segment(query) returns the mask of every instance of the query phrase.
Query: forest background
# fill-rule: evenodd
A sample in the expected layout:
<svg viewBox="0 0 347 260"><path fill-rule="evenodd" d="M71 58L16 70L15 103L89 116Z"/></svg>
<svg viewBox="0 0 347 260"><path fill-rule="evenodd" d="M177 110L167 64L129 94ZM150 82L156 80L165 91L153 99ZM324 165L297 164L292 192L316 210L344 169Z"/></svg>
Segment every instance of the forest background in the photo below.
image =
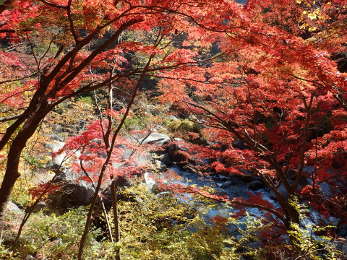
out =
<svg viewBox="0 0 347 260"><path fill-rule="evenodd" d="M346 33L347 1L276 0L237 2L232 1L178 0L171 1L25 0L6 0L0 2L0 85L0 157L2 180L0 191L1 239L1 253L5 259L75 259L176 259L181 256L187 259L344 259L346 248L347 200L346 196L347 168ZM183 178L182 171L215 185L191 185L174 179ZM206 210L218 202L228 213L206 217ZM230 182L254 187L237 194L234 187L218 189ZM67 199L69 194L72 205L62 205Z"/></svg>

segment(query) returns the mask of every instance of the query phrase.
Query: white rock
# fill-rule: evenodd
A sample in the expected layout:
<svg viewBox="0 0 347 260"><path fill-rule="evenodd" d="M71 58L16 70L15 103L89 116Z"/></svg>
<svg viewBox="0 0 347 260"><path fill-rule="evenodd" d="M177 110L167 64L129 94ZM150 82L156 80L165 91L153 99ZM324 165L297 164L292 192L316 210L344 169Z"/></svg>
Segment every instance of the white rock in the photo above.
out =
<svg viewBox="0 0 347 260"><path fill-rule="evenodd" d="M11 201L8 201L7 206L6 204L6 209L9 211L17 213L22 213L22 211L16 204Z"/></svg>
<svg viewBox="0 0 347 260"><path fill-rule="evenodd" d="M154 186L156 183L155 179L151 176L152 174L148 172L145 172L144 175L144 179L148 189L151 190L152 190Z"/></svg>
<svg viewBox="0 0 347 260"><path fill-rule="evenodd" d="M170 141L170 137L168 135L155 132L153 132L147 137L143 143L146 144L152 144L163 145L169 142Z"/></svg>

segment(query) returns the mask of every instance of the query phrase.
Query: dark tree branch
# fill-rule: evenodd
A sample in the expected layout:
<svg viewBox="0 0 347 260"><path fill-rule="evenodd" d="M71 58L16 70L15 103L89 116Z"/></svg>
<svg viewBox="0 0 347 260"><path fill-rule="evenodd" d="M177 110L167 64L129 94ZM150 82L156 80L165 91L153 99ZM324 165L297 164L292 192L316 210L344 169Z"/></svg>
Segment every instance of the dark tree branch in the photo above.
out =
<svg viewBox="0 0 347 260"><path fill-rule="evenodd" d="M75 29L71 14L71 10L72 0L69 0L67 7L67 14L70 26L70 30L76 43L76 45L79 41L78 36Z"/></svg>
<svg viewBox="0 0 347 260"><path fill-rule="evenodd" d="M68 7L69 6L64 6L60 5L50 2L49 2L45 0L38 0L41 2L49 6L56 8L63 9L67 9Z"/></svg>
<svg viewBox="0 0 347 260"><path fill-rule="evenodd" d="M80 241L78 256L78 260L82 260L84 247L86 240L90 227L93 213L97 197L100 190L104 174L110 162L113 150L115 146L116 139L126 120L130 112L130 110L134 102L141 83L146 75L146 71L154 55L152 55L149 59L145 67L143 72L139 78L125 112L113 135L112 139L111 144L107 152L107 156L105 161L102 166L100 172L96 189L93 197L91 203L88 213L86 222L83 234Z"/></svg>
<svg viewBox="0 0 347 260"><path fill-rule="evenodd" d="M17 119L23 115L15 115L17 116L12 116L8 117L0 118L0 122L5 122L10 121L16 119Z"/></svg>

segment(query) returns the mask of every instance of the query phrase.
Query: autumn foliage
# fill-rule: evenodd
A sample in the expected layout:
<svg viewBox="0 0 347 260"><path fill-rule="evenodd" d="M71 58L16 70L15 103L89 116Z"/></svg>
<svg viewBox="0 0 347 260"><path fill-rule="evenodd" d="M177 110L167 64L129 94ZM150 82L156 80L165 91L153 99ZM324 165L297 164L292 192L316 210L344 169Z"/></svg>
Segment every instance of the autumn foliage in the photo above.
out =
<svg viewBox="0 0 347 260"><path fill-rule="evenodd" d="M205 68L206 73L203 82L197 84L193 79L185 81L185 92L174 100L197 116L203 127L203 135L211 145L207 146L191 145L191 152L203 163L207 158L211 161L206 170L225 175L245 175L260 178L276 199L277 205L273 205L262 198L262 194L252 194L247 198L235 198L229 202L237 207L254 207L266 211L272 222L274 217L288 228L293 223L300 223L299 211L293 206L292 199L296 198L312 210L318 211L321 215L321 225L330 216L340 219L342 224L347 218L347 210L345 201L347 174L346 131L346 74L338 70L335 62L331 57L336 53L346 50L346 26L342 25L346 18L346 3L338 2L330 2L315 4L309 1L249 1L242 9L238 9L242 14L234 14L233 18L225 22L228 26L224 35L219 38L218 43L220 57ZM174 99L169 88L168 94L162 98L167 101ZM322 188L328 186L329 190Z"/></svg>
<svg viewBox="0 0 347 260"><path fill-rule="evenodd" d="M347 2L343 0L324 1L298 0L250 0L244 5L228 0L121 1L75 0L19 0L4 2L0 11L0 36L4 45L18 47L0 49L1 82L0 107L5 114L1 121L7 124L6 129L0 136L0 150L8 149L5 175L0 191L0 214L19 175L18 166L24 147L46 116L64 101L100 89L114 88L128 96L123 110L114 111L112 106L80 135L69 139L64 149L75 152L76 163L72 167L81 175L80 180L95 181L104 166L107 152L112 151L105 166L106 176L121 174L115 165L121 161L127 167L120 169L130 175L139 171L128 162L122 161L121 149L122 139L113 142L113 132L117 127L109 128L110 132L104 132L108 127L106 119L122 122L120 112L128 113L141 84L145 78L155 79L161 94L157 100L190 113L202 128L202 135L208 145L186 144L195 160L201 161L200 172L228 175L244 175L258 177L274 196L275 204L265 200L260 193L250 194L248 198L228 198L215 196L193 188L188 191L224 201L238 208L255 207L265 212L265 218L287 232L293 223L301 224L302 217L294 204L298 203L319 213L321 224L330 224L326 221L331 215L343 223L347 220L346 192L347 182L347 71L340 71L333 56L346 51L347 29ZM175 191L188 192L178 187L172 187Z"/></svg>

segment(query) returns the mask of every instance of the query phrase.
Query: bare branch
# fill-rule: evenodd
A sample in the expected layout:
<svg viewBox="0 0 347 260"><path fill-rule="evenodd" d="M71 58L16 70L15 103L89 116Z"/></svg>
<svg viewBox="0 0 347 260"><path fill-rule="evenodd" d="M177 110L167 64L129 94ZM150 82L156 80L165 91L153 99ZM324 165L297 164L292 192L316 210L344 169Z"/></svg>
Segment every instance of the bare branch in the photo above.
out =
<svg viewBox="0 0 347 260"><path fill-rule="evenodd" d="M13 120L18 118L22 115L18 115L9 117L0 118L0 122L5 122Z"/></svg>
<svg viewBox="0 0 347 260"><path fill-rule="evenodd" d="M69 0L67 7L67 14L70 26L70 30L76 43L78 43L79 42L77 33L76 32L73 21L71 15L71 10L72 0Z"/></svg>

